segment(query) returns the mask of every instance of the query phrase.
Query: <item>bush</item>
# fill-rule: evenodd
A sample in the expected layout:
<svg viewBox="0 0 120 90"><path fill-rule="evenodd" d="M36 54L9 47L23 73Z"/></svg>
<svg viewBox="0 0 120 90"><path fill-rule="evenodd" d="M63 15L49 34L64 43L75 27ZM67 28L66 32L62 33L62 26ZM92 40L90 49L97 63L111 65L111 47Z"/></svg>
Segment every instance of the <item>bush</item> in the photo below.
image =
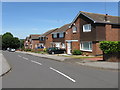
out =
<svg viewBox="0 0 120 90"><path fill-rule="evenodd" d="M47 52L47 49L45 48L42 50L45 52Z"/></svg>
<svg viewBox="0 0 120 90"><path fill-rule="evenodd" d="M81 55L83 53L79 50L75 50L71 53L74 55Z"/></svg>
<svg viewBox="0 0 120 90"><path fill-rule="evenodd" d="M101 41L100 44L100 49L106 54L112 53L116 53L120 52L120 41Z"/></svg>
<svg viewBox="0 0 120 90"><path fill-rule="evenodd" d="M30 49L25 49L25 51L33 51Z"/></svg>

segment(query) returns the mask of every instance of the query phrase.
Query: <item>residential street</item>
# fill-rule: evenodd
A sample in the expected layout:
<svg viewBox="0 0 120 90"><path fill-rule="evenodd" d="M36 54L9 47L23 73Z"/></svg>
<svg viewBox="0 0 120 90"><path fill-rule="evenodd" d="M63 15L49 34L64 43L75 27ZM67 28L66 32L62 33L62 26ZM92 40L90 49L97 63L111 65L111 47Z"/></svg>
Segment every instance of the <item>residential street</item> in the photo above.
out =
<svg viewBox="0 0 120 90"><path fill-rule="evenodd" d="M12 52L4 51L3 52L4 57L8 60L9 63L12 68L12 70L2 78L2 84L3 88L118 88L118 73L117 71L109 70L105 70L92 68L81 66L77 64L72 64L65 62L60 62L53 60L51 60L34 56L20 53L16 52Z"/></svg>

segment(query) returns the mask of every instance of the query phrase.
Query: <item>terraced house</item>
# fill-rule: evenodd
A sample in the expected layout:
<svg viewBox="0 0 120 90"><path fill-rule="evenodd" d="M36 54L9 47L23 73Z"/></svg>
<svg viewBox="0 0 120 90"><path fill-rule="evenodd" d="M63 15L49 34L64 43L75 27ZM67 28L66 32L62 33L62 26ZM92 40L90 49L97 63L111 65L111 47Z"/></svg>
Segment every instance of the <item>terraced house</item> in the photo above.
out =
<svg viewBox="0 0 120 90"><path fill-rule="evenodd" d="M35 34L31 34L28 38L27 36L24 42L24 47L27 49L33 49L34 50L40 47L39 41L39 37L40 35Z"/></svg>
<svg viewBox="0 0 120 90"><path fill-rule="evenodd" d="M52 44L51 42L52 46L53 47L58 47L64 49L66 48L65 41L66 30L69 29L69 25L71 24L67 24L59 28L53 32L52 33Z"/></svg>
<svg viewBox="0 0 120 90"><path fill-rule="evenodd" d="M103 41L120 41L120 22L119 24L118 19L120 19L120 17L116 16L112 16L105 14L99 14L86 12L80 11L70 24L63 25L62 27L51 30L50 30L46 32L40 36L39 35L39 46L42 48L57 47L61 48L66 49L66 53L71 55L74 50L82 50L80 51L85 52L94 55L102 54L102 52L99 47L100 43L98 42ZM35 35L37 41L35 42L35 38L32 37L35 37L30 35L29 39L30 41L33 40L33 43L30 43L32 49L36 47L35 43L37 43L38 43L38 36L36 37Z"/></svg>
<svg viewBox="0 0 120 90"><path fill-rule="evenodd" d="M50 34L58 29L56 28L57 29L53 29L46 32L39 37L40 43L39 41L40 45L40 48L47 48L52 47L52 40L53 42L52 34Z"/></svg>

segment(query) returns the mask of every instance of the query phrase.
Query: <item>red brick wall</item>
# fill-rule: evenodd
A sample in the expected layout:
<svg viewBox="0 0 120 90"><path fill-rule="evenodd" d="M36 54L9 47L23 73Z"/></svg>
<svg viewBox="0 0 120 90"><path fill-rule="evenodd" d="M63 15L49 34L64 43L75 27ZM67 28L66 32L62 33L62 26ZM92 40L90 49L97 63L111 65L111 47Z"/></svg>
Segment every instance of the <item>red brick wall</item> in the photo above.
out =
<svg viewBox="0 0 120 90"><path fill-rule="evenodd" d="M75 50L80 50L80 47L79 42L72 42L72 51Z"/></svg>
<svg viewBox="0 0 120 90"><path fill-rule="evenodd" d="M94 55L102 54L102 50L99 48L100 44L101 43L95 42L93 42L92 49L93 50L92 53Z"/></svg>
<svg viewBox="0 0 120 90"><path fill-rule="evenodd" d="M52 36L52 34L50 34L46 36L45 47L47 48L51 47L51 42L53 41Z"/></svg>
<svg viewBox="0 0 120 90"><path fill-rule="evenodd" d="M77 32L75 33L72 32L72 38L73 40L77 40L80 41L80 18L79 18L75 21L75 25L77 28Z"/></svg>
<svg viewBox="0 0 120 90"><path fill-rule="evenodd" d="M112 25L107 24L105 27L106 29L106 41L116 41L120 41L120 40L118 40L119 34L118 36L120 29L116 28L112 28Z"/></svg>
<svg viewBox="0 0 120 90"><path fill-rule="evenodd" d="M65 40L72 40L72 28L69 28L67 31L66 29Z"/></svg>
<svg viewBox="0 0 120 90"><path fill-rule="evenodd" d="M79 40L77 42L73 42L75 41L71 42L71 47L72 51L75 50L80 50L80 27L79 29L80 25L80 18L79 18L75 21L75 25L73 25L77 27L77 31L78 32L74 33L73 34L72 27L67 30L65 36L65 40ZM67 41L66 43L66 51L67 49Z"/></svg>
<svg viewBox="0 0 120 90"><path fill-rule="evenodd" d="M37 47L35 47L38 43L39 45L39 40L32 40L31 45L32 43L32 48L30 49L35 49Z"/></svg>

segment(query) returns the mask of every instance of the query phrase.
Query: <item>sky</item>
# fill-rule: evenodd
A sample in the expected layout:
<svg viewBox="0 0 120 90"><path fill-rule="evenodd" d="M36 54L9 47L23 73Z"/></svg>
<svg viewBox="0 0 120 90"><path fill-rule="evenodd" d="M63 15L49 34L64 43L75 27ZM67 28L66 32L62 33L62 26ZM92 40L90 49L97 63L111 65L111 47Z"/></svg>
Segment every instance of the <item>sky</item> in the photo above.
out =
<svg viewBox="0 0 120 90"><path fill-rule="evenodd" d="M106 14L106 13L110 15L117 16L118 16L118 2L81 2L2 2L2 34L4 34L6 32L10 32L15 36L21 39L25 39L25 37L30 35L31 34L41 34L49 30L60 27L65 24L71 23L74 18L75 18L79 11L82 11L95 13ZM106 9L105 11L105 7L106 5Z"/></svg>

